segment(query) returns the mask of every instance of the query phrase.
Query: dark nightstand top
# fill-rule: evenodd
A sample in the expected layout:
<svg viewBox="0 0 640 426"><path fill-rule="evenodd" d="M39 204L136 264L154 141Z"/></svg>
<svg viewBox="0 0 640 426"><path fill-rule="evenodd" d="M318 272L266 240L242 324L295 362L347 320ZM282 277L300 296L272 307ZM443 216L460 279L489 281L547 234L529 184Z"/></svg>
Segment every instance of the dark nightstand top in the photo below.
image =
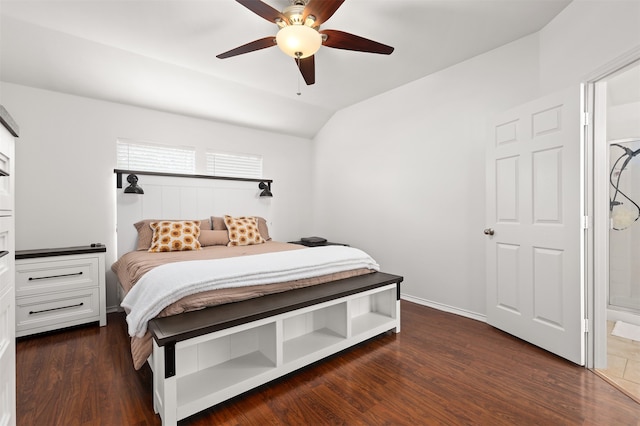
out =
<svg viewBox="0 0 640 426"><path fill-rule="evenodd" d="M333 245L344 246L349 246L348 244L333 242L329 242L329 241L321 243L312 243L304 242L300 240L296 241L291 241L288 243L302 245L309 247L331 246Z"/></svg>
<svg viewBox="0 0 640 426"><path fill-rule="evenodd" d="M81 254L86 254L102 252L106 252L106 246L102 244L101 245L91 246L79 246L73 247L53 248L22 250L15 251L15 259L25 259L46 257L70 255Z"/></svg>

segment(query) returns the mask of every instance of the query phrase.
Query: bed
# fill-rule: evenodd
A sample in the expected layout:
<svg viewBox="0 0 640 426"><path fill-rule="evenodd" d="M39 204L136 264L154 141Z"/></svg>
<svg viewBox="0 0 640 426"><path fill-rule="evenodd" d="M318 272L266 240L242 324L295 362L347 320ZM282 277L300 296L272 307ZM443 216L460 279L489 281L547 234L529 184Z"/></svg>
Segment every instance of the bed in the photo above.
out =
<svg viewBox="0 0 640 426"><path fill-rule="evenodd" d="M399 298L401 277L380 272L377 263L365 253L355 248L336 246L311 248L272 240L265 220L258 216L239 217L227 215L223 218L214 216L201 219L143 219L135 222L136 236L135 247L121 256L111 268L117 275L130 333L134 368L138 369L147 361L153 370L154 409L168 425L384 332L400 332ZM162 239L160 229L164 226L170 230L178 222L182 227L197 228L194 249L149 252ZM258 243L233 245L238 240L232 231L241 219L254 228Z"/></svg>

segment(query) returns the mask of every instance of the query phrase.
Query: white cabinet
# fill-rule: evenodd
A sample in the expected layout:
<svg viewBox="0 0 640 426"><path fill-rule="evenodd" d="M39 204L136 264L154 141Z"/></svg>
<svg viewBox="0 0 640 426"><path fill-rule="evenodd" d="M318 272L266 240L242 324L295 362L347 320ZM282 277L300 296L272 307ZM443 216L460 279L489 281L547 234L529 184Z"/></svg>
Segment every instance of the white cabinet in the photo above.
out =
<svg viewBox="0 0 640 426"><path fill-rule="evenodd" d="M398 281L393 283L393 278L378 287L293 310L279 309L286 312L179 341L172 345L160 346L155 338L152 365L154 377L154 406L162 418L164 425L173 425L179 420L331 355L384 332L400 330L400 303L398 295L401 277L392 276ZM149 326L155 337L175 333L177 322L161 321ZM242 314L239 309L230 315L236 323ZM191 333L194 329L192 323L183 327ZM220 317L226 314L216 314Z"/></svg>
<svg viewBox="0 0 640 426"><path fill-rule="evenodd" d="M16 425L15 376L15 319L14 250L15 245L14 228L14 178L15 166L14 161L15 139L18 135L18 127L4 108L0 105L0 425Z"/></svg>
<svg viewBox="0 0 640 426"><path fill-rule="evenodd" d="M95 247L73 247L57 249L30 250L16 252L16 336L23 336L96 321L102 326L106 325L105 280L105 246Z"/></svg>

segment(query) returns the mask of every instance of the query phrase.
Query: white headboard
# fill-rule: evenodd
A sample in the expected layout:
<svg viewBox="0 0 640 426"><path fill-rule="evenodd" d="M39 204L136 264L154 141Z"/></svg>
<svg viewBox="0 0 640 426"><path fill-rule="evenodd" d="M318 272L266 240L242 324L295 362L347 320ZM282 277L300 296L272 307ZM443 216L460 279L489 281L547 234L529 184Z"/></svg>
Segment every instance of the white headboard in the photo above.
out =
<svg viewBox="0 0 640 426"><path fill-rule="evenodd" d="M209 178L144 175L138 174L138 185L144 190L144 194L125 194L123 189L129 185L124 174L122 188L117 188L117 257L136 249L137 232L133 224L144 219L203 219L213 216L223 216L227 214L236 216L247 215L264 217L270 226L270 210L272 199L268 197L258 197L261 191L258 187L258 182L250 181L218 180Z"/></svg>

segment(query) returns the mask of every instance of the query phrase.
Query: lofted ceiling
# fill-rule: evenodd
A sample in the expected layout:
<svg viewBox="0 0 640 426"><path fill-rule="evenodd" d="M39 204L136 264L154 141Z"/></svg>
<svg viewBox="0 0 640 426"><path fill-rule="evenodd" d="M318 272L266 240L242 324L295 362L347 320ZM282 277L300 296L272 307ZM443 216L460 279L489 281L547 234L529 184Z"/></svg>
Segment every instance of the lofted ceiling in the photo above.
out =
<svg viewBox="0 0 640 426"><path fill-rule="evenodd" d="M306 87L293 60L275 47L221 60L216 55L251 41L276 34L278 28L233 0L44 0L0 0L0 77L2 81L122 103L310 138L314 136L336 111L438 71L540 30L571 2L564 0L347 0L321 28L345 31L396 47L390 56L321 47L315 56L316 84ZM264 0L279 11L290 4L288 0Z"/></svg>

